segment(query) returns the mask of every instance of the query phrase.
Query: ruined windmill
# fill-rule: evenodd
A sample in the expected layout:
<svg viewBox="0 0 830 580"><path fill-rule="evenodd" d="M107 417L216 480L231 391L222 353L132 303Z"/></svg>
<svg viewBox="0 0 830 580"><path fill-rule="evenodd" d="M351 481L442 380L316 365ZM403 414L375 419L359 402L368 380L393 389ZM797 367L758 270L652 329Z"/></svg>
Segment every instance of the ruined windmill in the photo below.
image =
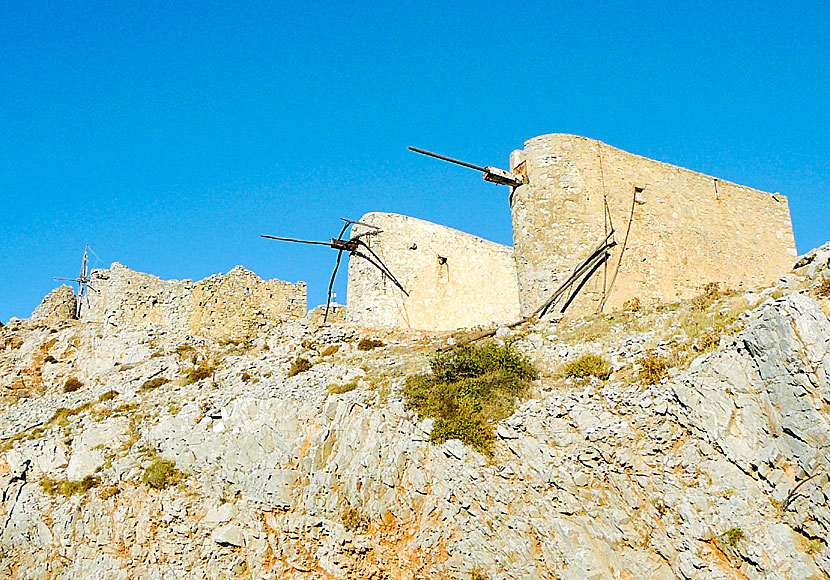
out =
<svg viewBox="0 0 830 580"><path fill-rule="evenodd" d="M332 238L328 241L315 241L265 235L260 236L264 238L299 243L328 246L338 251L335 265L328 288L326 308L323 321L326 322L332 297L332 290L342 257L343 252L349 252L350 256L357 256L366 260L394 284L407 296L409 295L406 290L374 251L370 247L363 238L378 234L381 230L375 226L357 221L341 218L345 223L337 238ZM348 239L342 239L349 226L357 224L369 228L368 231L353 236Z"/></svg>
<svg viewBox="0 0 830 580"><path fill-rule="evenodd" d="M586 259L575 267L571 274L553 293L548 300L541 305L531 314L523 319L522 322L534 317L542 318L549 312L551 308L564 298L565 302L560 311L564 313L591 277L603 266L607 268L607 263L611 256L610 250L617 244L614 238L614 229L606 199L605 204L606 236ZM524 185L528 182L526 165L524 161L517 166L512 172L491 166L480 166L414 147L407 147L411 151L452 163L480 171L485 181L514 188ZM600 309L605 300L605 282L603 288L603 298Z"/></svg>
<svg viewBox="0 0 830 580"><path fill-rule="evenodd" d="M87 288L95 292L95 289L88 283L90 282L88 264L88 253L91 249L86 244L83 256L80 274L77 278L54 277L53 279L57 281L69 281L76 282L78 286L76 296L75 318L80 318L83 297L85 296Z"/></svg>

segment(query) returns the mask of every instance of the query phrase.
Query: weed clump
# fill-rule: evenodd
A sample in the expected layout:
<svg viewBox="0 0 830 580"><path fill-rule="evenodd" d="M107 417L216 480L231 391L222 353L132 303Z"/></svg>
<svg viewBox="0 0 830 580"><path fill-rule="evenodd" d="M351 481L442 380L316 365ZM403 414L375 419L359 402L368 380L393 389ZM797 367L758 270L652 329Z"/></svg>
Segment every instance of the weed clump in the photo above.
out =
<svg viewBox="0 0 830 580"><path fill-rule="evenodd" d="M349 506L344 509L341 515L341 520L346 530L351 531L365 530L368 526L371 519L364 515L356 508L352 506Z"/></svg>
<svg viewBox="0 0 830 580"><path fill-rule="evenodd" d="M364 338L359 341L357 348L360 351L369 351L386 345L383 342L376 339Z"/></svg>
<svg viewBox="0 0 830 580"><path fill-rule="evenodd" d="M114 390L110 390L100 395L98 401L101 402L106 402L111 400L118 396L118 392Z"/></svg>
<svg viewBox="0 0 830 580"><path fill-rule="evenodd" d="M77 378L71 377L65 383L63 387L63 393L69 393L74 392L78 390L83 387L83 383L79 380Z"/></svg>
<svg viewBox="0 0 830 580"><path fill-rule="evenodd" d="M830 297L830 279L824 279L815 290L815 294L819 297L824 298Z"/></svg>
<svg viewBox="0 0 830 580"><path fill-rule="evenodd" d="M163 459L158 459L145 469L141 480L146 484L155 489L164 489L179 482L184 478L184 474L176 468L174 461Z"/></svg>
<svg viewBox="0 0 830 580"><path fill-rule="evenodd" d="M185 375L185 380L184 384L187 385L193 384L199 381L212 376L213 374L214 368L203 364L188 371Z"/></svg>
<svg viewBox="0 0 830 580"><path fill-rule="evenodd" d="M736 548L738 544L745 536L745 535L741 528L737 527L733 527L723 532L723 537L727 544L733 548Z"/></svg>
<svg viewBox="0 0 830 580"><path fill-rule="evenodd" d="M655 353L649 353L638 361L640 365L639 378L646 384L655 384L659 382L668 375L669 363L666 358Z"/></svg>
<svg viewBox="0 0 830 580"><path fill-rule="evenodd" d="M350 382L343 384L331 384L327 386L327 391L331 394L341 394L352 391L357 388L358 384L357 379Z"/></svg>
<svg viewBox="0 0 830 580"><path fill-rule="evenodd" d="M705 310L721 296L721 293L718 282L710 282L705 285L701 294L695 297L691 301L691 306L692 310L699 311Z"/></svg>
<svg viewBox="0 0 830 580"><path fill-rule="evenodd" d="M337 353L340 347L339 345L331 345L322 351L321 354L322 357L325 357L333 355Z"/></svg>
<svg viewBox="0 0 830 580"><path fill-rule="evenodd" d="M164 377L159 376L148 380L144 382L141 386L139 390L143 392L153 390L166 384L170 382L170 380ZM190 371L191 374L194 371Z"/></svg>
<svg viewBox="0 0 830 580"><path fill-rule="evenodd" d="M605 359L598 355L589 353L584 355L577 359L566 364L563 370L566 377L584 379L593 376L601 380L606 380L610 377L612 370L611 364Z"/></svg>
<svg viewBox="0 0 830 580"><path fill-rule="evenodd" d="M80 480L56 480L46 477L40 480L41 488L48 494L53 496L59 494L68 497L80 493L84 493L101 483L100 478L89 475Z"/></svg>
<svg viewBox="0 0 830 580"><path fill-rule="evenodd" d="M439 444L449 439L456 438L487 455L491 455L494 436L493 423L506 417L514 410L516 398L527 393L529 381L537 377L537 372L528 359L507 347L492 345L481 347L466 345L447 351L439 351L430 358L431 374L409 376L407 380L403 392L408 407L414 410L422 417L432 417L436 419L429 440Z"/></svg>
<svg viewBox="0 0 830 580"><path fill-rule="evenodd" d="M299 357L293 361L288 373L287 377L292 377L297 375L310 369L313 365L306 359L302 357Z"/></svg>

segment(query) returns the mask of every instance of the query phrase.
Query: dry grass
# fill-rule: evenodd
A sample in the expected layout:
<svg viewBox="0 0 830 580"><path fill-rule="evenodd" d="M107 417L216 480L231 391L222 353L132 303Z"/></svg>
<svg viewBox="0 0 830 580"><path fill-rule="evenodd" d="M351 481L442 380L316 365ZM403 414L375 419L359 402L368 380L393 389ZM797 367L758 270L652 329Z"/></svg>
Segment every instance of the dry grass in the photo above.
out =
<svg viewBox="0 0 830 580"><path fill-rule="evenodd" d="M383 342L379 340L367 338L363 338L358 342L357 350L362 351L368 351L373 350L377 348L385 346Z"/></svg>
<svg viewBox="0 0 830 580"><path fill-rule="evenodd" d="M68 393L75 392L83 387L83 383L79 380L75 378L68 378L63 387L63 392Z"/></svg>
<svg viewBox="0 0 830 580"><path fill-rule="evenodd" d="M176 468L174 461L163 459L158 459L146 468L142 477L142 481L154 489L164 489L179 482L184 478L184 474Z"/></svg>
<svg viewBox="0 0 830 580"><path fill-rule="evenodd" d="M331 384L327 386L327 391L331 394L341 394L352 391L357 388L358 384L358 380L354 380L350 382L343 384Z"/></svg>
<svg viewBox="0 0 830 580"><path fill-rule="evenodd" d="M302 357L299 357L293 361L291 366L287 375L288 378L295 376L312 368L313 365L306 359Z"/></svg>
<svg viewBox="0 0 830 580"><path fill-rule="evenodd" d="M566 364L563 369L563 374L567 377L583 379L593 376L601 380L606 380L610 377L612 370L610 362L598 355L589 353L584 355L577 359Z"/></svg>

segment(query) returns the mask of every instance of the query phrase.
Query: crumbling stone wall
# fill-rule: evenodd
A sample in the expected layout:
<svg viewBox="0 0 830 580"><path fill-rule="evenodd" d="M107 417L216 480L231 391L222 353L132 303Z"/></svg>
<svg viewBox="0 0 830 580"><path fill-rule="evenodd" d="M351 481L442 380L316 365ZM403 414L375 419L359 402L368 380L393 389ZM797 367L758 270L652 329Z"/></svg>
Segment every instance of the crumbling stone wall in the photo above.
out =
<svg viewBox="0 0 830 580"><path fill-rule="evenodd" d="M368 213L359 221L379 227L382 232L364 238L409 293L408 298L387 278L362 258L353 255L349 261L348 294L348 316L351 322L370 327L397 327L427 330L447 330L489 324L495 321L512 322L520 316L515 265L511 248L456 230L411 217L386 213ZM352 231L352 235L367 231L365 227L356 224Z"/></svg>
<svg viewBox="0 0 830 580"><path fill-rule="evenodd" d="M717 179L690 170L635 155L588 138L564 134L548 134L528 140L524 149L511 154L511 170L525 162L528 183L515 189L511 197L514 240L522 312L529 313L542 304L603 239L609 226L605 219L604 200L606 199L618 242L606 267L598 271L568 311L585 313L596 311L605 291L608 295L606 310L616 308L633 297L645 302L682 300L698 294L706 283L717 282L734 289L769 284L791 269L796 253L787 198ZM622 252L622 259L616 279L610 287ZM622 247L630 221L630 230L624 252Z"/></svg>
<svg viewBox="0 0 830 580"><path fill-rule="evenodd" d="M70 286L64 284L48 293L41 303L34 311L31 317L31 321L41 322L51 325L72 320L75 318L76 301L76 294Z"/></svg>
<svg viewBox="0 0 830 580"><path fill-rule="evenodd" d="M108 270L96 270L92 272L90 286L96 290L89 292L81 309L81 320L96 322L118 327L151 323L163 326L170 332L225 339L242 339L251 337L283 321L303 317L306 312L306 286L304 282L294 284L277 280L264 281L247 269L237 266L225 275L216 275L194 283L190 280L164 280L152 275L133 271L117 262Z"/></svg>

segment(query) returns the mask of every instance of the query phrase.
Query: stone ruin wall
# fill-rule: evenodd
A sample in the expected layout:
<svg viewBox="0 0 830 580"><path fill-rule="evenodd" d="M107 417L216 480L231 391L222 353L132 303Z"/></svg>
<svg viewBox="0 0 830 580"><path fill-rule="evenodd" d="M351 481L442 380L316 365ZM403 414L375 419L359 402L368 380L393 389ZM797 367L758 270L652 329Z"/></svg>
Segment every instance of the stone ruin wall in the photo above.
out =
<svg viewBox="0 0 830 580"><path fill-rule="evenodd" d="M755 287L770 284L792 267L796 254L787 198L779 194L772 194L717 179L717 195L713 177L622 151L593 139L564 134L550 134L527 140L524 150L511 154L511 170L525 160L529 183L514 189L511 199L514 240L522 310L526 314L542 304L605 237L603 193L605 189L618 244L613 250L606 273L600 268L567 312L581 314L595 312L603 295L603 285L611 282L617 265L633 207L630 231L620 268L605 309L614 310L633 297L645 303L683 299L699 294L705 283L718 282L729 288ZM635 200L635 187L642 189Z"/></svg>
<svg viewBox="0 0 830 580"><path fill-rule="evenodd" d="M350 256L349 263L347 316L351 322L368 327L395 327L425 330L450 330L489 324L496 321L511 322L519 318L519 303L515 264L511 248L463 232L411 217L386 213L368 213L359 221L379 227L383 232L364 238L409 293L408 297L378 270L358 256ZM367 228L356 224L351 235L365 232Z"/></svg>
<svg viewBox="0 0 830 580"><path fill-rule="evenodd" d="M215 275L195 283L189 280L164 280L152 275L133 271L117 262L107 270L93 270L90 285L96 290L88 292L81 309L81 320L119 327L145 324L149 323L159 325L169 332L222 339L247 339L284 321L303 317L306 313L306 286L304 282L294 284L277 280L264 281L252 272L239 265L225 275Z"/></svg>

